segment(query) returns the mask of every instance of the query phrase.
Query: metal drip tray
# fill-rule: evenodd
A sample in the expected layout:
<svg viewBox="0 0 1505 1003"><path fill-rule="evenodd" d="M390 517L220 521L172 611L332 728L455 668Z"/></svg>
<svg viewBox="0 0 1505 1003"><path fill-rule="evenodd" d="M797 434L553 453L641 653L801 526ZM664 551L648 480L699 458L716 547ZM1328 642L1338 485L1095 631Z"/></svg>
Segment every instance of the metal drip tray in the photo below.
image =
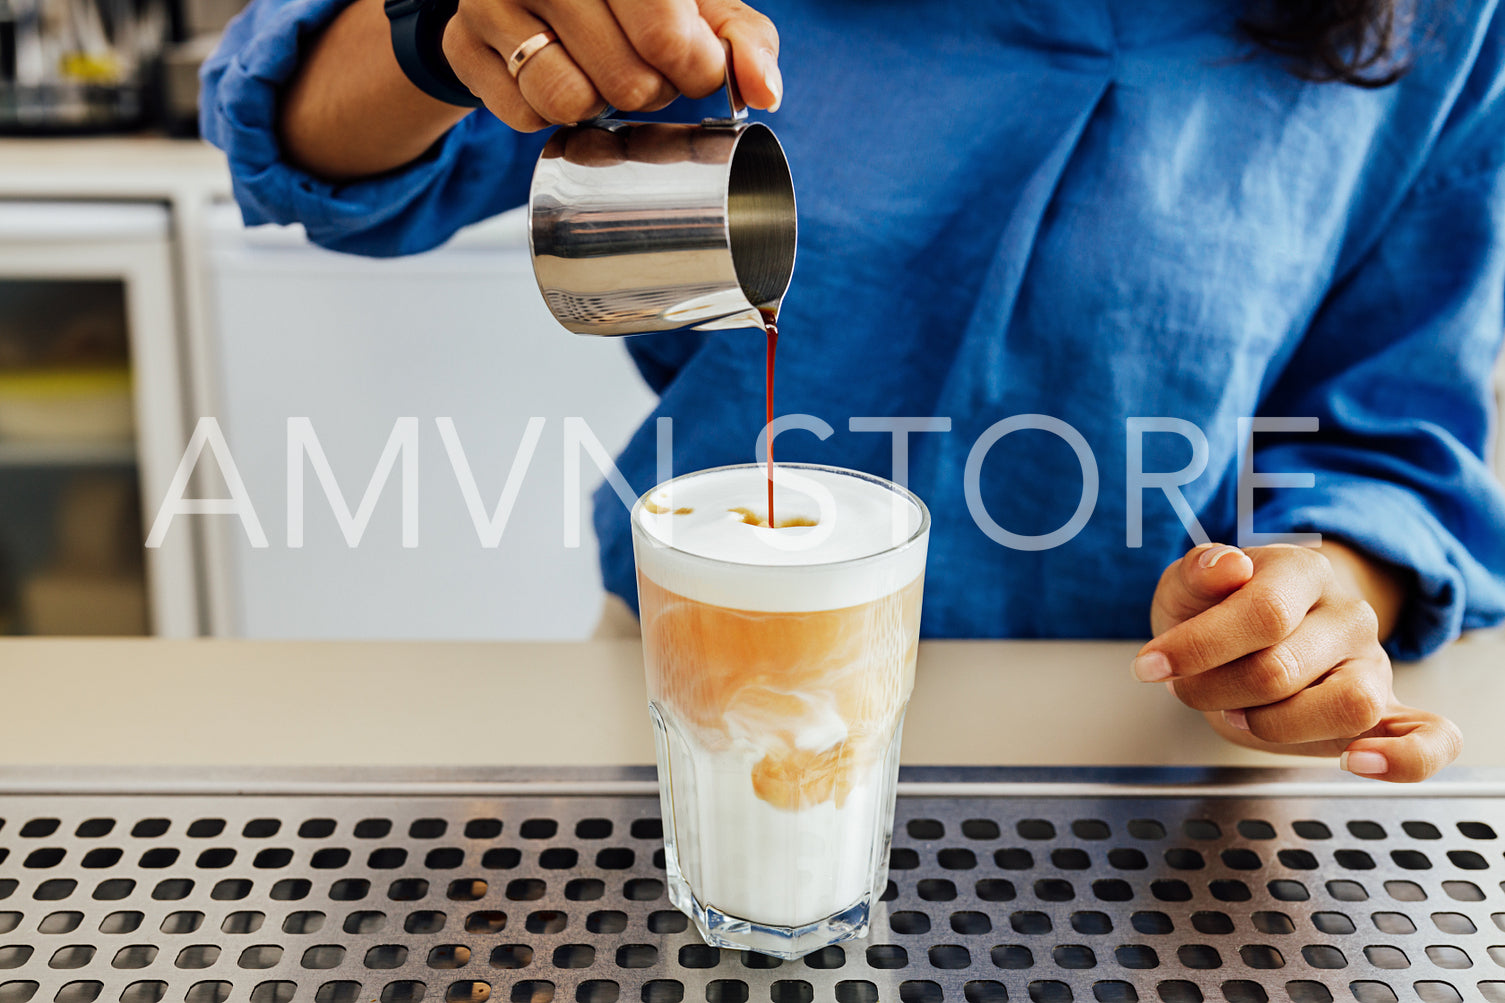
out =
<svg viewBox="0 0 1505 1003"><path fill-rule="evenodd" d="M171 775L0 773L0 1003L483 1003L487 1001L838 1001L1285 1001L1505 1001L1505 782L1491 774L1403 789L1357 782L1301 783L1295 773L1226 770L906 771L897 813L889 884L871 936L792 962L707 948L665 898L661 832L651 770L403 774L304 772Z"/></svg>

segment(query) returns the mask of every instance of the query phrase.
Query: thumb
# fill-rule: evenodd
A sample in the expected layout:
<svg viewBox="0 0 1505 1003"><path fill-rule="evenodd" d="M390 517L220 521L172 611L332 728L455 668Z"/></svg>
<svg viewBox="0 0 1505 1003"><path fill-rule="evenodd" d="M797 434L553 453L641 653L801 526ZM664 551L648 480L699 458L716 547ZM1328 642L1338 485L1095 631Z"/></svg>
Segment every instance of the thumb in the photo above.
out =
<svg viewBox="0 0 1505 1003"><path fill-rule="evenodd" d="M1240 549L1231 545L1205 544L1194 548L1181 558L1167 567L1158 584L1152 604L1151 621L1153 634L1157 636L1172 627L1207 610L1247 583L1254 574L1253 561Z"/></svg>
<svg viewBox="0 0 1505 1003"><path fill-rule="evenodd" d="M771 20L739 0L699 0L701 16L719 37L731 43L731 55L738 88L744 100L753 107L776 111L782 100L783 85L778 63L779 35Z"/></svg>
<svg viewBox="0 0 1505 1003"><path fill-rule="evenodd" d="M1360 776L1393 782L1408 783L1424 780L1455 760L1461 752L1463 740L1461 732L1453 722L1443 716L1394 703L1379 723L1364 736L1350 743L1340 757L1339 767Z"/></svg>

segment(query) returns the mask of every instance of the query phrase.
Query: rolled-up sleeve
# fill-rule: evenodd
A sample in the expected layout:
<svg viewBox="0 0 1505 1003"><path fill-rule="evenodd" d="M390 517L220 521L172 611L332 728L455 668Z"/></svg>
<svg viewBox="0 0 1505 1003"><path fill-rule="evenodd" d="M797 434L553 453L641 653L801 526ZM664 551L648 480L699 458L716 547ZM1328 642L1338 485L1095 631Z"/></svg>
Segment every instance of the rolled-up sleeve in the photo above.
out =
<svg viewBox="0 0 1505 1003"><path fill-rule="evenodd" d="M1314 488L1274 490L1254 511L1257 530L1318 533L1342 540L1409 573L1411 594L1389 648L1396 658L1415 658L1431 653L1464 631L1505 620L1505 494L1486 457L1498 424L1494 398L1496 362L1505 330L1505 75L1498 63L1477 75L1422 173L1380 238L1333 291L1261 408L1266 415L1318 417L1317 433L1259 436L1255 450L1256 470L1315 473Z"/></svg>
<svg viewBox="0 0 1505 1003"><path fill-rule="evenodd" d="M309 43L350 0L255 0L228 27L220 46L202 68L200 117L203 136L227 154L236 198L247 224L302 223L312 241L332 249L374 256L392 256L422 251L440 244L462 226L524 203L534 160L546 137L515 133L483 109L469 114L421 157L400 169L355 182L331 184L295 167L282 157L275 126L280 92L294 74Z"/></svg>

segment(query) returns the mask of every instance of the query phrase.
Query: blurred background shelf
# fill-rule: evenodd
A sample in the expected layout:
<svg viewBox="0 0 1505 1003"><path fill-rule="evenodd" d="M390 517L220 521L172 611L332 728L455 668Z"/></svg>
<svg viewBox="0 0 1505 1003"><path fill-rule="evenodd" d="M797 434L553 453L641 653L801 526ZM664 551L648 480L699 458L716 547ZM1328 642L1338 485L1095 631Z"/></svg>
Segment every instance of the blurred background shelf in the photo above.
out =
<svg viewBox="0 0 1505 1003"><path fill-rule="evenodd" d="M0 469L49 467L64 468L89 467L131 467L137 463L136 446L133 441L114 442L12 442L0 440Z"/></svg>

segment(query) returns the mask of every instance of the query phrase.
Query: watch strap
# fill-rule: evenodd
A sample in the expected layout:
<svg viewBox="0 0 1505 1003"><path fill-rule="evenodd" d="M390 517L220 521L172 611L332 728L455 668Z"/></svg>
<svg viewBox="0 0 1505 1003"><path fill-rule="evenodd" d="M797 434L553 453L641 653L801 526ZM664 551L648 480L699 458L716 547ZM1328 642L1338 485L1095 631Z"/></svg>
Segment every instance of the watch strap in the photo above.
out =
<svg viewBox="0 0 1505 1003"><path fill-rule="evenodd" d="M483 104L456 76L443 55L442 40L445 27L457 9L457 0L385 0L384 9L391 25L391 36L394 53L400 67L411 82L429 96L449 104L462 107L479 107Z"/></svg>

